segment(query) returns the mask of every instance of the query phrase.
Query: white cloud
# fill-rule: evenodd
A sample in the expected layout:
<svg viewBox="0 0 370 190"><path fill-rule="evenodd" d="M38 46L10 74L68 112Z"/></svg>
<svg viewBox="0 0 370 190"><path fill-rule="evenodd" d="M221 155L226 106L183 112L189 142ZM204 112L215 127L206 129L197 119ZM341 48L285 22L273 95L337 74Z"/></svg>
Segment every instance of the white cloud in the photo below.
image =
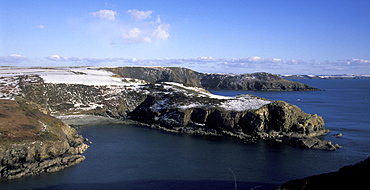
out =
<svg viewBox="0 0 370 190"><path fill-rule="evenodd" d="M151 21L146 23L148 25L156 25L160 23L161 23L161 19L159 15L158 15L155 21Z"/></svg>
<svg viewBox="0 0 370 190"><path fill-rule="evenodd" d="M134 28L130 30L126 33L122 34L122 37L125 39L135 39L140 38L140 36L141 32L139 28Z"/></svg>
<svg viewBox="0 0 370 190"><path fill-rule="evenodd" d="M61 61L61 57L58 55L53 55L46 58L53 61Z"/></svg>
<svg viewBox="0 0 370 190"><path fill-rule="evenodd" d="M134 21L142 21L142 20L151 18L151 14L154 12L150 10L148 11L139 11L135 9L132 10L128 10L127 12L131 17Z"/></svg>
<svg viewBox="0 0 370 190"><path fill-rule="evenodd" d="M161 24L163 25L159 25L156 30L155 29L152 33L153 38L164 40L168 39L169 38L169 34L168 30L170 25L168 24Z"/></svg>
<svg viewBox="0 0 370 190"><path fill-rule="evenodd" d="M338 67L324 67L323 70L328 71L342 71L346 69L339 67Z"/></svg>
<svg viewBox="0 0 370 190"><path fill-rule="evenodd" d="M24 61L29 61L30 59L21 55L17 54L10 54L12 55L4 56L0 56L0 63L3 64L18 64Z"/></svg>
<svg viewBox="0 0 370 190"><path fill-rule="evenodd" d="M110 62L114 62L122 60L127 60L123 58L90 58L72 57L56 55L52 55L45 58L51 61L62 62L69 62L89 64L90 63L99 63Z"/></svg>
<svg viewBox="0 0 370 190"><path fill-rule="evenodd" d="M155 40L167 40L170 36L168 31L170 25L168 24L157 25L156 29L147 28L147 27L143 29L136 28L138 27L133 28L122 34L122 38L123 38L125 43L129 44L134 43L152 43L154 39Z"/></svg>
<svg viewBox="0 0 370 190"><path fill-rule="evenodd" d="M40 29L44 29L46 27L43 25L39 25L38 28Z"/></svg>
<svg viewBox="0 0 370 190"><path fill-rule="evenodd" d="M131 9L125 12L132 18L128 21L121 21L116 19L115 17L118 13L114 11L110 10L98 10L100 11L90 13L92 16L108 20L116 20L119 22L114 22L114 25L107 25L112 23L98 22L94 22L92 27L90 27L95 33L99 32L104 31L106 38L114 39L120 36L122 40L123 38L123 43L127 44L144 43L151 43L158 40L166 40L170 37L169 30L170 24L166 23L162 23L161 16L157 15L152 19L153 10L144 11L140 11L136 9Z"/></svg>
<svg viewBox="0 0 370 190"><path fill-rule="evenodd" d="M90 13L95 17L98 17L102 19L113 20L115 20L115 15L119 14L115 11L111 10L100 10L96 12L95 12Z"/></svg>
<svg viewBox="0 0 370 190"><path fill-rule="evenodd" d="M364 65L362 66L367 65L369 65L370 67L370 60L358 59L350 59L346 60L339 60L336 62L333 63L337 65L353 66Z"/></svg>
<svg viewBox="0 0 370 190"><path fill-rule="evenodd" d="M147 43L151 43L152 41L150 37L142 33L142 31L138 28L133 28L127 32L122 34L122 37L125 41L125 43L138 43L142 42Z"/></svg>

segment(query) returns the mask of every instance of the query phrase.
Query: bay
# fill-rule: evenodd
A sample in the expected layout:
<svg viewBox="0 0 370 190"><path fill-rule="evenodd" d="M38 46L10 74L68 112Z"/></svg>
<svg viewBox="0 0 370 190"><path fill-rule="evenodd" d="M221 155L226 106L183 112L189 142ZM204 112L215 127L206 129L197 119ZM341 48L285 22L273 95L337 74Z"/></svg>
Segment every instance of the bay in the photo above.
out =
<svg viewBox="0 0 370 190"><path fill-rule="evenodd" d="M339 144L344 147L335 151L301 149L295 147L263 141L256 143L246 143L240 140L226 137L210 137L171 133L139 126L114 124L106 125L94 125L81 128L79 133L93 142L90 147L84 154L87 158L82 163L55 173L46 173L41 175L0 182L0 189L235 189L235 181L237 189L275 189L279 185L289 180L338 170L342 166L356 163L370 156L370 80L297 80L319 88L326 91L304 92L268 92L209 90L216 94L232 96L246 93L274 100L282 100L299 106L304 112L321 115L325 119L326 127L333 131L323 138ZM343 133L343 137L333 137L337 133Z"/></svg>

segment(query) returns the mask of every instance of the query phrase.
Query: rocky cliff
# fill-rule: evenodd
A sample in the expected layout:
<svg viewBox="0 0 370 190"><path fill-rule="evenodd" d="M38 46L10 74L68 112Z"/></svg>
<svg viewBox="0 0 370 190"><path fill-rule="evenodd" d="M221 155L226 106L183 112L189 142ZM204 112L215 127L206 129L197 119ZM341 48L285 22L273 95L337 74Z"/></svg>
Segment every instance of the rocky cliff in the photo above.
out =
<svg viewBox="0 0 370 190"><path fill-rule="evenodd" d="M45 110L40 110L40 106L17 97L17 101L11 100L0 100L0 179L12 179L30 175L36 175L45 172L53 172L77 164L86 158L81 154L89 147L84 143L85 139L78 135L74 129L55 118L50 116Z"/></svg>
<svg viewBox="0 0 370 190"><path fill-rule="evenodd" d="M118 67L116 68L104 68L104 69L112 72L122 77L134 78L143 80L154 83L165 82L175 82L193 86L201 87L207 89L243 90L277 91L314 91L319 89L297 82L289 81L278 76L268 73L238 74L219 74L201 73L193 71L189 69L177 67Z"/></svg>

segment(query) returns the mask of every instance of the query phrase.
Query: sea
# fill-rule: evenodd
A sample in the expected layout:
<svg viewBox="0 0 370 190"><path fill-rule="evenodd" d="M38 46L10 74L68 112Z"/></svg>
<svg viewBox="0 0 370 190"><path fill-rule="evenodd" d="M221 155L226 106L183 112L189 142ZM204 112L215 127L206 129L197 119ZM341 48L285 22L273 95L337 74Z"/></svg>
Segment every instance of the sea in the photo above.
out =
<svg viewBox="0 0 370 190"><path fill-rule="evenodd" d="M58 172L45 174L0 182L0 189L38 189L42 190L51 189L144 189L178 189L220 189L224 190L247 189L275 189L280 185L290 180L318 174L336 171L346 165L351 165L366 159L370 154L370 79L350 79L346 80L334 79L301 79L296 81L308 84L323 90L308 92L270 92L252 91L210 90L213 94L232 96L243 94L251 94L273 100L282 100L298 106L305 112L322 116L325 121L325 127L332 131L323 137L343 147L335 151L303 149L282 144L261 140L256 143L248 143L238 139L227 137L218 137L198 136L168 132L135 125L111 124L85 126L79 129L79 133L93 142L85 153L86 160L77 165ZM342 137L334 137L339 133L343 133Z"/></svg>

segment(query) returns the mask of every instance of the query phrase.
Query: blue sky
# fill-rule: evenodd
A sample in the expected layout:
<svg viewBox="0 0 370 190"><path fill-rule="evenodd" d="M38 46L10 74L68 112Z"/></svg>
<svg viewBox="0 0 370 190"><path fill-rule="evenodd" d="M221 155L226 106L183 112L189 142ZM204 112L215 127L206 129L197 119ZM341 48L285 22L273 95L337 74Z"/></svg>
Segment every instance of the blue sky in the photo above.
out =
<svg viewBox="0 0 370 190"><path fill-rule="evenodd" d="M258 0L134 0L114 0L110 1L88 0L26 0L1 0L0 5L0 66L174 66L185 67L202 72L241 73L264 72L279 74L370 74L370 1L364 0Z"/></svg>

